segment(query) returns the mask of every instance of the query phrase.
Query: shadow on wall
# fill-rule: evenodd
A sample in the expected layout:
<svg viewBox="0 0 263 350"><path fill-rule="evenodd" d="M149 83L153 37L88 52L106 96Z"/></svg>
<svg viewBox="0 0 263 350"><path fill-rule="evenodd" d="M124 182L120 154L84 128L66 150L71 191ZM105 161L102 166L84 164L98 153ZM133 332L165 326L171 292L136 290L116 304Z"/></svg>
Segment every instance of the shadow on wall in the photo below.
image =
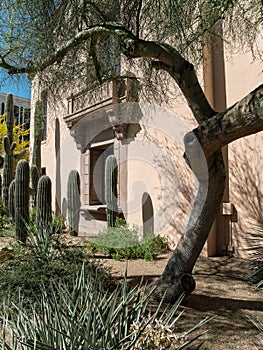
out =
<svg viewBox="0 0 263 350"><path fill-rule="evenodd" d="M163 157L162 159L156 157L155 162L165 175L166 181L164 184L164 188L165 200L163 200L161 205L158 209L166 221L167 225L167 229L165 235L168 239L172 249L176 246L178 241L185 230L193 204L197 194L198 186L198 182L190 168L183 157L184 149L181 148L176 144L169 145L169 140L165 140L165 145L167 157Z"/></svg>
<svg viewBox="0 0 263 350"><path fill-rule="evenodd" d="M241 253L245 251L249 244L249 233L255 231L255 226L259 226L263 227L263 180L262 175L263 157L262 136L261 132L255 136L250 137L237 141L231 146L229 166L231 199L237 210L238 214L238 222L232 224L232 231L234 243L238 249L241 249Z"/></svg>
<svg viewBox="0 0 263 350"><path fill-rule="evenodd" d="M143 231L143 235L144 237L149 233L153 233L154 235L154 214L152 201L150 195L146 192L144 192L142 198L142 213Z"/></svg>

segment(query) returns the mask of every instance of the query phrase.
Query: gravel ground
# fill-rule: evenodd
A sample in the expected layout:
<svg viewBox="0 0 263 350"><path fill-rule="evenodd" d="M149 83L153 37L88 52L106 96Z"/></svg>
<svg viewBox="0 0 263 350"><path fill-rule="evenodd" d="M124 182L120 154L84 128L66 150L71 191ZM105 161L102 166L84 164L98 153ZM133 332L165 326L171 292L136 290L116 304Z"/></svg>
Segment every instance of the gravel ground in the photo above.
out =
<svg viewBox="0 0 263 350"><path fill-rule="evenodd" d="M204 350L244 350L263 349L263 336L254 325L251 320L263 323L263 295L246 282L246 277L248 261L243 259L225 257L215 258L208 258L200 257L194 270L194 276L197 284L195 292L186 298L183 303L184 312L178 324L179 330L186 330L208 316L214 317L205 327L208 331L203 337L204 342L199 349ZM141 278L150 283L160 276L167 262L171 253L160 256L157 260L150 262L139 260L119 261L107 259L101 259L102 263L111 268L114 275L119 278L123 278L127 265L127 270L128 280L131 285L135 285L140 282ZM261 336L262 342L257 338Z"/></svg>

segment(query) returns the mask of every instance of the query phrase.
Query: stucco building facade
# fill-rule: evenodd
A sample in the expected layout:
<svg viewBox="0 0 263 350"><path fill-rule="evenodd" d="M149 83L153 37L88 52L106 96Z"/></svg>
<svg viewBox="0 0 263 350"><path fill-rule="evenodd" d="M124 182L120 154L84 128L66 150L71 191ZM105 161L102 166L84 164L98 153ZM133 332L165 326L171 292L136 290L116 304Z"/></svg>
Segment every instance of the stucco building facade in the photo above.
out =
<svg viewBox="0 0 263 350"><path fill-rule="evenodd" d="M142 101L139 93L138 82L134 76L126 74L126 78L119 81L111 81L91 90L79 92L69 90L68 94L61 97L61 101L56 107L45 97L45 113L47 121L46 139L42 143L42 162L43 172L50 176L52 184L54 211L67 215L67 197L66 192L67 178L71 169L78 169L81 179L81 215L79 235L94 236L106 226L104 190L104 169L106 157L112 153L116 156L118 164L118 198L119 214L124 217L129 224L138 226L140 236L149 230L167 237L173 247L183 231L197 190L197 182L182 157L184 151L183 136L195 126L195 121L183 97L177 93L169 105L163 106ZM221 254L247 256L247 233L253 229L253 224L261 222L261 205L263 189L259 168L263 164L260 154L260 148L263 144L262 132L247 138L236 141L224 149L225 161L229 173L228 182L220 210L203 253L211 256ZM215 110L220 111L236 102L262 83L263 71L263 62L253 59L250 53L230 53L226 46L224 51L220 41L207 48L203 68L199 75L209 102ZM32 104L43 96L43 92L38 89L35 82L32 91ZM246 182L250 177L251 183ZM257 173L256 179L253 172Z"/></svg>

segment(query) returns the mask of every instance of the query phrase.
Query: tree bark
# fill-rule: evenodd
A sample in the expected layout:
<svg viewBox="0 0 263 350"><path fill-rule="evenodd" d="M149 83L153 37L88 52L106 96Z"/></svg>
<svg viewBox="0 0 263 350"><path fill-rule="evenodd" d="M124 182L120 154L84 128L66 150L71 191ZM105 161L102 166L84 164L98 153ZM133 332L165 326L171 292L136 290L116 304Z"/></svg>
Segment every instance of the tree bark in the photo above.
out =
<svg viewBox="0 0 263 350"><path fill-rule="evenodd" d="M221 150L220 150L207 158L207 177L203 171L200 173L199 167L193 168L193 164L190 159L190 165L193 171L197 176L199 180L199 186L198 191L185 232L179 241L177 246L168 262L162 275L153 285L154 290L153 294L154 298L158 300L164 297L167 302L174 302L182 293L189 294L195 289L195 281L191 274L194 266L199 256L208 237L212 224L220 206L224 191L226 174Z"/></svg>
<svg viewBox="0 0 263 350"><path fill-rule="evenodd" d="M263 85L260 85L241 100L225 111L218 113L203 123L197 128L192 131L198 139L201 146L202 146L203 150L206 155L211 155L217 150L235 140L258 132L263 129Z"/></svg>

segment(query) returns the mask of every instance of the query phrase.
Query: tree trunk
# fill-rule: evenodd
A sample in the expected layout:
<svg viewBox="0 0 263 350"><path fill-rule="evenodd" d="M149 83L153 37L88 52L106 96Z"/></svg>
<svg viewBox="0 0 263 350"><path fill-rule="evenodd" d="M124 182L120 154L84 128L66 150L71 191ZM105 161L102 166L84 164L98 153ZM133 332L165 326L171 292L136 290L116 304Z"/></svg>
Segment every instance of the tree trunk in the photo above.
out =
<svg viewBox="0 0 263 350"><path fill-rule="evenodd" d="M153 285L154 288L153 297L158 300L164 297L167 302L173 302L183 293L190 294L195 288L195 281L191 274L194 266L201 252L209 234L211 227L219 209L225 186L225 169L221 149L207 158L207 174L201 173L198 165L190 161L191 168L199 180L199 186L198 191L185 232L182 236L172 256L168 262L162 275ZM191 158L194 160L194 153Z"/></svg>

